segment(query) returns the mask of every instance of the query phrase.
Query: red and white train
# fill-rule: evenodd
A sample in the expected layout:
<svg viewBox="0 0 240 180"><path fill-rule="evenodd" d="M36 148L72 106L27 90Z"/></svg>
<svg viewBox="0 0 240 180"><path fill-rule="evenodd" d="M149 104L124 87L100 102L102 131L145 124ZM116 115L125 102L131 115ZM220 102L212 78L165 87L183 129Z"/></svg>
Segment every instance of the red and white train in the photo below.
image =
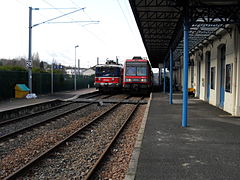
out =
<svg viewBox="0 0 240 180"><path fill-rule="evenodd" d="M138 57L133 57L133 59L127 59L124 64L123 83L123 89L127 91L133 92L137 92L146 93L151 91L152 90L152 86L153 76L152 68L149 61L146 59L141 59L143 58L136 56Z"/></svg>
<svg viewBox="0 0 240 180"><path fill-rule="evenodd" d="M117 64L112 61L108 62L105 64L96 66L95 81L95 87L101 91L123 90L129 92L131 92L136 93L134 92L146 93L150 92L152 90L153 78L153 74L152 69L150 63L147 59L143 59L140 57L133 57L133 59L127 59L124 64L124 66Z"/></svg>
<svg viewBox="0 0 240 180"><path fill-rule="evenodd" d="M101 91L105 91L120 90L122 87L123 67L122 65L114 63L113 61L109 61L105 64L99 65L96 66L95 79L95 83L94 83L96 88Z"/></svg>

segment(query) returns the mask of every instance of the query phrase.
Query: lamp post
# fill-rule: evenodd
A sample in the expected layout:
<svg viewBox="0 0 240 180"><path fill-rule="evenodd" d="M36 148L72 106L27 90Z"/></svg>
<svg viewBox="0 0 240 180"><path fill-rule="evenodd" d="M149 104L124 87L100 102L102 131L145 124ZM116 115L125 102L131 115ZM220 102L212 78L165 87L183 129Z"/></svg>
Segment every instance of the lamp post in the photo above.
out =
<svg viewBox="0 0 240 180"><path fill-rule="evenodd" d="M75 62L74 75L74 89L76 92L76 48L80 46L76 45L75 48Z"/></svg>

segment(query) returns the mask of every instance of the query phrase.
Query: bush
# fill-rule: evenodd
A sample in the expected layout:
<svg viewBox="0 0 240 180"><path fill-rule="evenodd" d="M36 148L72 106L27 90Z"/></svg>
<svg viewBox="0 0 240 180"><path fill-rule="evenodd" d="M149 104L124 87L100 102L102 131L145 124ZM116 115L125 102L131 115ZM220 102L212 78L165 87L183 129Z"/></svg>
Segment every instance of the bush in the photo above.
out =
<svg viewBox="0 0 240 180"><path fill-rule="evenodd" d="M48 72L43 69L33 67L32 70L32 72L37 73L45 73Z"/></svg>
<svg viewBox="0 0 240 180"><path fill-rule="evenodd" d="M0 66L0 70L3 71L26 71L26 69L20 66Z"/></svg>

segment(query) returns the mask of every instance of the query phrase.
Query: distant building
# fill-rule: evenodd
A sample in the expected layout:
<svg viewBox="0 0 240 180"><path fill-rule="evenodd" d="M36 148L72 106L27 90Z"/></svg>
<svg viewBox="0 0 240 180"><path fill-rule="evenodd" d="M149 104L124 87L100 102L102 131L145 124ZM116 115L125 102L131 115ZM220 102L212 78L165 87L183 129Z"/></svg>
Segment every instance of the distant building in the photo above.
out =
<svg viewBox="0 0 240 180"><path fill-rule="evenodd" d="M74 75L74 69L66 69L66 73L70 75Z"/></svg>
<svg viewBox="0 0 240 180"><path fill-rule="evenodd" d="M78 68L80 69L77 68L76 70L76 74L79 75L91 76L91 75L95 74L95 72L91 67L90 69L84 68ZM71 68L66 69L66 73L70 75L74 75L75 74L75 70L73 67Z"/></svg>
<svg viewBox="0 0 240 180"><path fill-rule="evenodd" d="M81 73L82 75L86 76L90 76L95 74L95 70L91 68L89 69L87 69Z"/></svg>

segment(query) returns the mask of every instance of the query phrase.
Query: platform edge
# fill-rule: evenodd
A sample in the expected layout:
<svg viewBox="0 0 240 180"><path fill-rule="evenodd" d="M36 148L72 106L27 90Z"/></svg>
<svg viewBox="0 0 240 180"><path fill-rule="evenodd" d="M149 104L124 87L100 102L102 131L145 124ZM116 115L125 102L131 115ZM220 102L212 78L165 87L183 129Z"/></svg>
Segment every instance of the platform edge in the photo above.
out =
<svg viewBox="0 0 240 180"><path fill-rule="evenodd" d="M135 144L131 159L129 165L128 170L125 176L125 180L134 180L136 174L138 161L140 153L141 146L143 138L145 127L147 120L148 115L151 102L152 98L152 92L150 95L150 98L145 111L144 114L140 129L139 129L137 138Z"/></svg>

